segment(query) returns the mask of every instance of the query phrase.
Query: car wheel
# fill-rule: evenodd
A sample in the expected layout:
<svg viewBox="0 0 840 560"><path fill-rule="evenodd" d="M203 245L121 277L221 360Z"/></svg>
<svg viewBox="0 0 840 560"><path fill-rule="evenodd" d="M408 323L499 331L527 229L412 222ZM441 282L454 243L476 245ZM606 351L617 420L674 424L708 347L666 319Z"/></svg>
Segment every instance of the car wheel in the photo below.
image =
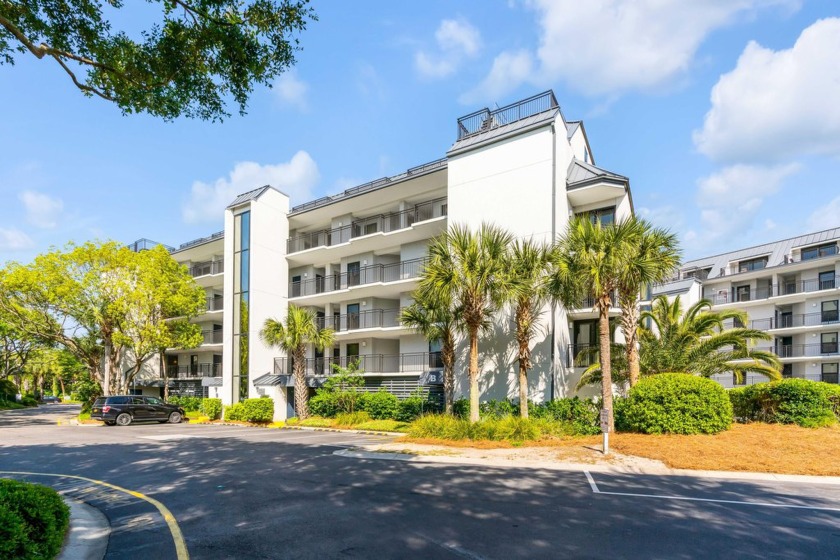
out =
<svg viewBox="0 0 840 560"><path fill-rule="evenodd" d="M169 416L168 422L173 423L179 423L182 421L182 417L180 413L178 412L172 412Z"/></svg>
<svg viewBox="0 0 840 560"><path fill-rule="evenodd" d="M132 422L132 418L130 414L126 413L120 413L116 418L116 424L120 426L128 426Z"/></svg>

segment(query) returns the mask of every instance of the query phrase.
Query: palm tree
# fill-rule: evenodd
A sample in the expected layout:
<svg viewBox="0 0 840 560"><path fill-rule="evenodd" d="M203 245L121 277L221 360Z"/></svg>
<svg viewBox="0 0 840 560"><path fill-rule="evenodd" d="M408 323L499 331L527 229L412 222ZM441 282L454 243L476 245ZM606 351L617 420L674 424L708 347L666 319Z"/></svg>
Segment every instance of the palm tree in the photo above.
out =
<svg viewBox="0 0 840 560"><path fill-rule="evenodd" d="M445 411L448 415L453 413L454 389L455 338L458 327L458 314L451 304L451 300L445 301L424 300L420 294L415 294L416 300L402 311L401 316L402 323L418 332L430 341L439 341L441 345L441 359L444 369L444 395Z"/></svg>
<svg viewBox="0 0 840 560"><path fill-rule="evenodd" d="M570 222L567 230L556 243L552 256L553 268L550 284L551 293L568 308L579 307L585 294L589 294L594 300L594 307L599 315L599 354L602 366L602 407L607 410L610 431L614 429L612 394L609 311L612 306L614 294L620 283L624 253L631 251L633 226L626 221L605 226L587 216L579 216Z"/></svg>
<svg viewBox="0 0 840 560"><path fill-rule="evenodd" d="M524 418L528 418L528 370L532 367L530 343L537 333L539 325L538 320L549 297L547 282L550 252L545 245L536 243L531 240L515 241L509 253L508 272L511 278L511 290L507 297L514 306L514 314L515 336L518 348L520 415Z"/></svg>
<svg viewBox="0 0 840 560"><path fill-rule="evenodd" d="M483 223L476 234L464 225L451 225L448 231L435 238L428 249L429 259L420 276L418 291L421 300L442 301L450 300L460 313L459 329L467 334L469 341L470 420L475 423L479 418L478 359L478 334L489 327L492 315L504 304L505 294L509 293L509 276L505 272L506 254L512 239L511 234L493 225Z"/></svg>
<svg viewBox="0 0 840 560"><path fill-rule="evenodd" d="M625 347L630 387L634 386L638 381L640 373L638 342L638 327L640 314L639 298L642 288L665 281L678 266L681 256L676 235L662 228L655 228L647 221L633 217L627 220L627 227L631 230L632 240L629 251L623 255L618 288L618 303L622 310L621 323L625 341Z"/></svg>
<svg viewBox="0 0 840 560"><path fill-rule="evenodd" d="M292 360L293 365L295 409L296 415L301 419L305 419L309 416L308 403L308 390L305 373L305 356L306 346L310 344L314 345L316 349L321 350L332 345L334 332L330 329L318 329L315 314L310 310L289 304L285 324L275 319L267 318L260 332L260 338L266 345L283 350Z"/></svg>

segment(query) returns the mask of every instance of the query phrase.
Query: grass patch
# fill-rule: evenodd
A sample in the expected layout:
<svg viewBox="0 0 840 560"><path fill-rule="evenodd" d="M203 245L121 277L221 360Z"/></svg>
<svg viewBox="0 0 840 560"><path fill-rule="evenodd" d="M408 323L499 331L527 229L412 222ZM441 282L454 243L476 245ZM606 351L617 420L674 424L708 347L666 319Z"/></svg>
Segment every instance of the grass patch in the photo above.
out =
<svg viewBox="0 0 840 560"><path fill-rule="evenodd" d="M193 420L198 420L201 416L202 418L202 413L198 411L186 411L184 416L188 419Z"/></svg>
<svg viewBox="0 0 840 560"><path fill-rule="evenodd" d="M306 427L333 427L336 425L336 421L333 419L326 418L314 416L303 420L294 419L299 421L293 423L287 422L287 424L292 425L296 425Z"/></svg>
<svg viewBox="0 0 840 560"><path fill-rule="evenodd" d="M407 432L409 427L408 423L396 421L397 420L372 420L370 421L361 423L354 426L356 429L363 430L397 432Z"/></svg>
<svg viewBox="0 0 840 560"><path fill-rule="evenodd" d="M0 410L16 410L26 408L28 408L16 402L8 401L0 401Z"/></svg>
<svg viewBox="0 0 840 560"><path fill-rule="evenodd" d="M836 460L840 452L840 426L813 429L790 425L754 423L745 425L735 424L730 430L714 435L650 435L621 433L612 435L610 439L611 448L621 453L659 460L672 468L737 471L750 471L789 474L840 476L840 463Z"/></svg>
<svg viewBox="0 0 840 560"><path fill-rule="evenodd" d="M95 420L91 419L90 413L80 413L77 417L77 421L81 424L99 424L100 422L99 420Z"/></svg>

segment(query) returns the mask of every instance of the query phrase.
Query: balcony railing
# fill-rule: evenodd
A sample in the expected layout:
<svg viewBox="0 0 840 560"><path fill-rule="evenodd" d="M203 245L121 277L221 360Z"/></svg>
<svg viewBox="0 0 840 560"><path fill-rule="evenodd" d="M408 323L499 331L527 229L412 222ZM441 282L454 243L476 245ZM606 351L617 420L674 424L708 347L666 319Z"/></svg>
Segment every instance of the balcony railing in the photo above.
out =
<svg viewBox="0 0 840 560"><path fill-rule="evenodd" d="M568 347L568 367L587 367L598 362L598 356L589 348L599 348L599 344L570 344Z"/></svg>
<svg viewBox="0 0 840 560"><path fill-rule="evenodd" d="M762 350L769 351L781 358L816 357L827 356L835 356L839 354L837 342L822 342L824 343L802 344L787 344L789 345L778 344L774 346L759 348Z"/></svg>
<svg viewBox="0 0 840 560"><path fill-rule="evenodd" d="M342 332L361 329L397 327L400 326L400 308L393 309L378 309L361 311L357 313L351 313L340 315L336 315L318 318L316 322L319 328L328 328L338 332Z"/></svg>
<svg viewBox="0 0 840 560"><path fill-rule="evenodd" d="M221 344L223 341L223 330L206 330L202 331L203 341L204 344Z"/></svg>
<svg viewBox="0 0 840 560"><path fill-rule="evenodd" d="M368 284L393 282L418 277L427 261L423 258L390 264L378 264L362 267L357 271L351 271L339 274L300 281L292 281L289 285L289 291L290 297L300 297L335 291Z"/></svg>
<svg viewBox="0 0 840 560"><path fill-rule="evenodd" d="M809 293L824 290L834 289L840 285L840 275L829 279L812 279L801 281L784 282L770 286L761 287L755 290L738 292L736 288L712 294L706 294L706 298L716 305L730 303L752 301L772 297L802 293Z"/></svg>
<svg viewBox="0 0 840 560"><path fill-rule="evenodd" d="M353 356L306 358L305 371L307 376L327 376L333 373L333 364L344 368L357 361L359 370L366 373L415 373L420 374L431 369L441 369L443 365L440 353L426 353L407 353L391 355L378 354ZM293 373L293 360L285 357L275 357L274 362L274 375L289 375Z"/></svg>
<svg viewBox="0 0 840 560"><path fill-rule="evenodd" d="M211 241L222 238L224 235L224 231L219 231L208 236L196 239L180 244L178 250L182 250Z"/></svg>
<svg viewBox="0 0 840 560"><path fill-rule="evenodd" d="M188 365L167 366L167 371L169 378L174 379L202 378L203 377L220 377L222 374L222 364L204 363Z"/></svg>
<svg viewBox="0 0 840 560"><path fill-rule="evenodd" d="M223 310L223 296L219 295L214 296L208 296L206 299L206 311L210 312Z"/></svg>
<svg viewBox="0 0 840 560"><path fill-rule="evenodd" d="M206 261L194 263L190 266L189 271L191 275L195 278L203 276L219 274L224 272L224 261L220 260L214 260L210 261Z"/></svg>
<svg viewBox="0 0 840 560"><path fill-rule="evenodd" d="M317 247L331 246L347 242L355 238L379 232L391 232L410 227L416 223L447 215L446 197L418 204L407 210L372 216L362 219L355 220L351 224L337 228L320 230L302 234L287 240L287 253L293 253Z"/></svg>
<svg viewBox="0 0 840 560"><path fill-rule="evenodd" d="M835 324L840 322L840 314L836 311L829 311L805 314L780 315L780 316L773 318L758 319L751 321L750 325L752 329L766 330L801 327L808 327Z"/></svg>

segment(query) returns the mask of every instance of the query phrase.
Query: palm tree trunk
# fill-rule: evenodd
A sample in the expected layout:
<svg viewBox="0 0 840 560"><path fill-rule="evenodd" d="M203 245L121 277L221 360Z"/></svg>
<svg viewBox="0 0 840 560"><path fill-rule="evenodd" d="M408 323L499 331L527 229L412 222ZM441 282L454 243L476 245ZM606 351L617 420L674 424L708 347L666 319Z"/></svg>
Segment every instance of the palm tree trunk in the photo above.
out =
<svg viewBox="0 0 840 560"><path fill-rule="evenodd" d="M519 387L520 409L520 414L522 418L529 418L528 403L528 391L527 368L525 367L525 363L520 356L519 363Z"/></svg>
<svg viewBox="0 0 840 560"><path fill-rule="evenodd" d="M520 301L515 314L516 318L518 350L519 380L520 414L522 418L528 418L529 414L528 409L528 387L527 372L531 365L530 360L529 342L530 338L527 327L531 322L531 318L530 313L531 305L529 301Z"/></svg>
<svg viewBox="0 0 840 560"><path fill-rule="evenodd" d="M479 422L479 398L478 375L478 329L471 326L469 335L470 337L469 373L470 393L470 422Z"/></svg>
<svg viewBox="0 0 840 560"><path fill-rule="evenodd" d="M634 297L632 302L628 299L622 298L622 329L626 343L625 350L628 365L629 383L631 388L639 381L640 375L640 369L639 354L637 346L638 338L639 309Z"/></svg>
<svg viewBox="0 0 840 560"><path fill-rule="evenodd" d="M451 416L454 412L454 367L455 359L454 340L444 340L442 350L442 359L444 367L444 395L445 413Z"/></svg>
<svg viewBox="0 0 840 560"><path fill-rule="evenodd" d="M299 419L303 420L309 417L308 400L308 388L306 383L305 368L305 351L303 347L299 347L295 352L294 359L294 368L295 386L294 390L295 406L295 412Z"/></svg>
<svg viewBox="0 0 840 560"><path fill-rule="evenodd" d="M599 301L599 340L600 354L599 358L602 374L602 408L609 411L608 418L610 432L614 430L614 424L612 390L612 384L610 348L609 311L610 301L607 296Z"/></svg>

